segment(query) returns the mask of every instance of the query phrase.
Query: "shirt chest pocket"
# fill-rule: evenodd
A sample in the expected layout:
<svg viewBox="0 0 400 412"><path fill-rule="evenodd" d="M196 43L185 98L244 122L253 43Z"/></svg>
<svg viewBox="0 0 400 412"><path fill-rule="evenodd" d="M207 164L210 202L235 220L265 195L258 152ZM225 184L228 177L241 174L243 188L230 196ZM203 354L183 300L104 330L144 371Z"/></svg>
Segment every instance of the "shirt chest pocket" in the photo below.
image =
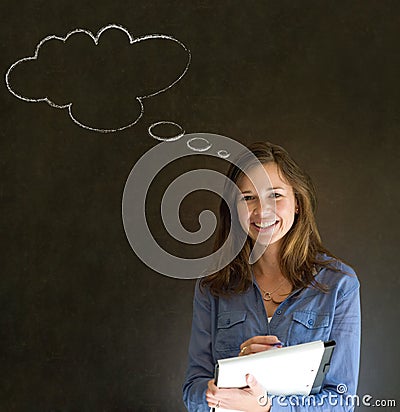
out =
<svg viewBox="0 0 400 412"><path fill-rule="evenodd" d="M294 311L289 333L289 341L290 345L298 344L317 340L321 340L325 341L329 339L330 332L331 328L330 315L325 313L319 313L312 311Z"/></svg>
<svg viewBox="0 0 400 412"><path fill-rule="evenodd" d="M240 346L244 339L244 324L247 314L245 311L231 311L229 312L222 312L218 315L217 322L217 327L215 341L215 349L217 358L237 356L240 350Z"/></svg>

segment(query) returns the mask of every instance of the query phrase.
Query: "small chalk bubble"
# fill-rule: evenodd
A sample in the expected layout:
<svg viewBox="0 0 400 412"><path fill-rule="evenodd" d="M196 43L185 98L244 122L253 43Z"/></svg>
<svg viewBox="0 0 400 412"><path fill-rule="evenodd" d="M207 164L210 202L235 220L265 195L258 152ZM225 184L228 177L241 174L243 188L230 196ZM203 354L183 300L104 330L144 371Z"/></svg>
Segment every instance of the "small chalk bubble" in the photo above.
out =
<svg viewBox="0 0 400 412"><path fill-rule="evenodd" d="M228 158L230 155L230 153L228 151L224 150L220 150L217 152L218 156L219 156L224 159Z"/></svg>
<svg viewBox="0 0 400 412"><path fill-rule="evenodd" d="M200 137L196 137L189 139L187 142L187 146L192 150L198 152L204 152L208 150L212 147L212 145L207 139Z"/></svg>
<svg viewBox="0 0 400 412"><path fill-rule="evenodd" d="M162 141L168 142L169 141L175 141L181 138L185 133L184 129L179 125L171 121L159 121L149 126L148 131L149 135L155 139ZM174 131L175 135L169 136L166 134L170 134L168 133L164 133L168 136L166 136L162 136L158 134L155 134L153 128L160 126L161 126L166 129L171 129L171 127L178 130Z"/></svg>

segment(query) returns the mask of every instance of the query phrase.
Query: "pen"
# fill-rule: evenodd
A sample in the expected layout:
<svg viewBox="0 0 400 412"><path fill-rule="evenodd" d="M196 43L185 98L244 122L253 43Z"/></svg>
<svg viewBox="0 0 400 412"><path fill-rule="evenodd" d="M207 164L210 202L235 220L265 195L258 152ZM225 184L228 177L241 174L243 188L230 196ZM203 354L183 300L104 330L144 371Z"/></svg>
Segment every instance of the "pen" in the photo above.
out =
<svg viewBox="0 0 400 412"><path fill-rule="evenodd" d="M279 341L280 342L277 342L271 345L271 346L275 347L279 347L279 346L283 347L285 345L283 343Z"/></svg>

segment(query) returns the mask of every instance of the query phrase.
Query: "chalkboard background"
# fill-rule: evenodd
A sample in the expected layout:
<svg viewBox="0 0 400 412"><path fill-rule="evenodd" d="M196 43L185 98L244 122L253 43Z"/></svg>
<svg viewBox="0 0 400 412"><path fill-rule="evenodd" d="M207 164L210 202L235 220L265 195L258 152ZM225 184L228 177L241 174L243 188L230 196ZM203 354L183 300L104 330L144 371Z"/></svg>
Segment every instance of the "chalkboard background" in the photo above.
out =
<svg viewBox="0 0 400 412"><path fill-rule="evenodd" d="M66 109L57 109L44 102L34 103L15 98L3 83L1 90L1 185L0 370L0 411L184 411L181 394L191 322L191 306L194 281L169 278L147 268L131 249L124 232L121 216L122 191L129 172L141 155L159 143L146 132L152 123L165 120L176 122L188 132L210 132L224 135L244 143L267 139L285 147L315 180L319 199L318 220L325 245L354 266L361 282L363 324L361 373L358 394L370 394L375 399L396 399L400 385L398 370L398 320L399 304L398 247L399 211L398 170L400 118L400 5L394 1L246 1L120 1L2 1L0 5L1 27L0 45L3 79L11 65L23 57L33 56L37 44L48 35L64 36L78 27L94 33L109 24L120 24L134 37L158 33L175 37L190 50L192 59L187 73L169 90L144 100L144 114L134 126L110 134L85 129L72 121ZM59 49L45 58L51 69L23 70L16 86L32 98L38 90L48 90L60 101L75 93L79 119L102 128L117 128L141 114L135 91L144 86L143 96L156 84L166 84L184 69L187 56L176 43L165 55L156 50L137 68L125 67L118 48L120 32L96 58L73 51L75 60L67 62ZM166 184L183 171L204 166L225 171L226 164L204 156L175 163L152 190L148 216L164 248L177 248L162 228L158 206ZM205 208L215 208L216 198L203 192L189 196L182 206L181 217L189 230L196 230L198 213ZM107 86L98 75L99 70L112 75L122 92L111 97L103 92ZM68 77L68 63L83 77ZM120 74L134 69L134 80L130 80Z"/></svg>

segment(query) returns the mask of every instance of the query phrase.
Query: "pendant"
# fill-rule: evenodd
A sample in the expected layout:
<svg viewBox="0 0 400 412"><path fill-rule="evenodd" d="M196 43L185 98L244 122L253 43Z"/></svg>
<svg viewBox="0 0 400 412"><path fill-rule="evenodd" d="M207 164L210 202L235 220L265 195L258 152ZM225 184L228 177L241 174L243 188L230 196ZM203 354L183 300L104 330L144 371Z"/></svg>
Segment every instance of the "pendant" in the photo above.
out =
<svg viewBox="0 0 400 412"><path fill-rule="evenodd" d="M271 293L269 292L264 292L263 297L264 300L267 301L271 301L272 299Z"/></svg>

